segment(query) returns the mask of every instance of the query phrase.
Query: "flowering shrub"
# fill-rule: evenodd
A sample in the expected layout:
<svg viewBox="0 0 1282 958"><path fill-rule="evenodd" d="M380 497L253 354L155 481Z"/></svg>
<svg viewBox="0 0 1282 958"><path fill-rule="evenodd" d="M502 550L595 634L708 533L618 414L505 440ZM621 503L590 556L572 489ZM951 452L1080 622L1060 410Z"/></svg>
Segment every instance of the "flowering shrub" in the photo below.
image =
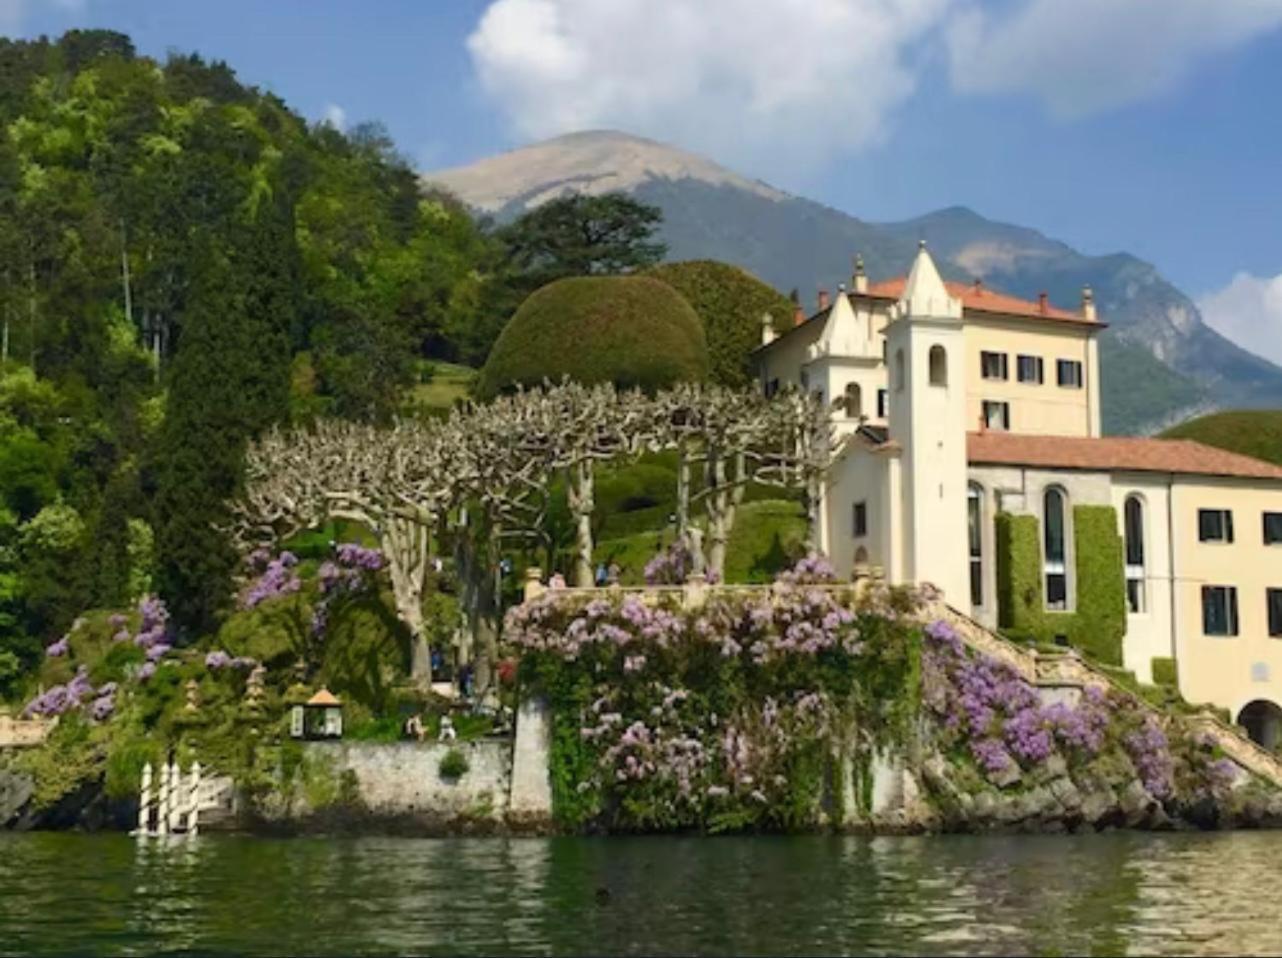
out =
<svg viewBox="0 0 1282 958"><path fill-rule="evenodd" d="M320 597L312 612L311 631L314 638L322 638L328 625L331 606L341 599L367 590L373 583L373 574L384 568L385 560L380 550L361 546L353 543L344 543L337 547L334 560L323 562L318 571L317 578Z"/></svg>
<svg viewBox="0 0 1282 958"><path fill-rule="evenodd" d="M648 561L643 570L644 581L648 585L679 585L685 583L694 568L694 557L687 541L680 537ZM705 571L707 581L714 584L719 581L719 577L715 571Z"/></svg>
<svg viewBox="0 0 1282 958"><path fill-rule="evenodd" d="M295 570L299 560L292 552L283 551L274 558L265 548L259 548L249 555L247 562L256 577L241 595L239 608L252 609L264 601L284 595L297 593L301 589L302 583Z"/></svg>
<svg viewBox="0 0 1282 958"><path fill-rule="evenodd" d="M556 815L568 825L596 822L614 828L786 828L815 823L828 782L830 759L839 744L858 732L862 745L903 736L915 710L918 662L917 594L901 590L883 590L858 609L850 608L851 592L817 587L829 570L812 557L781 578L773 589L744 594L713 594L700 610L682 610L674 597L652 603L639 595L566 599L551 592L508 613L504 638L520 658L522 678L539 686L549 698L553 716L552 772Z"/></svg>

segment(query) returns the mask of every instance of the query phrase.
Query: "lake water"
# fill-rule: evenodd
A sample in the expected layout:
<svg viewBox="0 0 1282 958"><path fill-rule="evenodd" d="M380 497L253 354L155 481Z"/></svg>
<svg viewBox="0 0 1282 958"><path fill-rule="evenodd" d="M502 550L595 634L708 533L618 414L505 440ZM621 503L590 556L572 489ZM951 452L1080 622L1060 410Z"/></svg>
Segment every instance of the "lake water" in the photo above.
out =
<svg viewBox="0 0 1282 958"><path fill-rule="evenodd" d="M1224 954L1282 952L1278 889L1282 886L1282 832L1166 835L1119 833L1074 837L947 837L880 839L817 837L543 839L253 838L213 836L139 843L122 835L0 834L0 954L110 953L385 954L789 953Z"/></svg>

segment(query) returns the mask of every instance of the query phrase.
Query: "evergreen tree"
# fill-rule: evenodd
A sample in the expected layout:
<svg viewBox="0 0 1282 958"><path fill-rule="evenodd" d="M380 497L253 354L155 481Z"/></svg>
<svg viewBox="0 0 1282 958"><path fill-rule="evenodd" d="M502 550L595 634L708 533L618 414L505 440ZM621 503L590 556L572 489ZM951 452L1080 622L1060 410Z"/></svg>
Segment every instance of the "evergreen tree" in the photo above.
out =
<svg viewBox="0 0 1282 958"><path fill-rule="evenodd" d="M227 502L239 488L245 442L267 426L288 416L289 368L288 332L297 300L296 271L286 236L292 232L291 209L283 198L263 202L251 223L232 226L224 243L211 238L201 244L182 325L182 337L170 374L170 390L160 445L156 507L159 587L180 627L196 632L212 628L229 595L236 557L223 532Z"/></svg>

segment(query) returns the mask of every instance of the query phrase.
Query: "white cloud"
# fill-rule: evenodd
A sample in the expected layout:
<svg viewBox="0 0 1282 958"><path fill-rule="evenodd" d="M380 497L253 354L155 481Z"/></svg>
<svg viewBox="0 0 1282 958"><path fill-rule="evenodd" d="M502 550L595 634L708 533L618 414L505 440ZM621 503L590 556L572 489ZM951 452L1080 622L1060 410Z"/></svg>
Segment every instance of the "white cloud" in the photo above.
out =
<svg viewBox="0 0 1282 958"><path fill-rule="evenodd" d="M1269 278L1259 278L1240 271L1225 288L1201 298L1197 303L1206 322L1219 332L1243 347L1275 363L1282 365L1282 275Z"/></svg>
<svg viewBox="0 0 1282 958"><path fill-rule="evenodd" d="M483 89L499 103L519 135L536 138L589 128L618 128L714 153L725 160L780 161L790 167L829 161L833 148L858 149L884 139L888 117L910 96L916 84L916 46L937 27L954 0L664 0L494 0L467 42Z"/></svg>
<svg viewBox="0 0 1282 958"><path fill-rule="evenodd" d="M322 122L341 132L345 131L347 122L347 117L346 112L341 105L330 103L325 106L323 118Z"/></svg>
<svg viewBox="0 0 1282 958"><path fill-rule="evenodd" d="M1152 98L1177 86L1199 62L1282 25L1282 0L1023 0L995 11L972 0L971 6L954 17L948 29L952 84L957 92L988 94L1030 94L1040 99L1056 117L1073 118Z"/></svg>
<svg viewBox="0 0 1282 958"><path fill-rule="evenodd" d="M11 34L19 33L26 24L30 14L42 7L53 7L65 12L78 12L84 8L86 0L0 0L0 32Z"/></svg>

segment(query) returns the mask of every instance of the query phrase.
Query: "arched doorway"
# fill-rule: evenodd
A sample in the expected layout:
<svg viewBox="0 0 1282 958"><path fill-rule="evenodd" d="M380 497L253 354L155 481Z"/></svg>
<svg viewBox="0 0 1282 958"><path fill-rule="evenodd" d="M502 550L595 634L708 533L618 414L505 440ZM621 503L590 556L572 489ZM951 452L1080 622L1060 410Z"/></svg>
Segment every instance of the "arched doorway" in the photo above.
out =
<svg viewBox="0 0 1282 958"><path fill-rule="evenodd" d="M1243 707L1237 718L1237 723L1243 727L1252 740L1271 752L1282 743L1282 708L1272 702L1265 700L1254 700Z"/></svg>

